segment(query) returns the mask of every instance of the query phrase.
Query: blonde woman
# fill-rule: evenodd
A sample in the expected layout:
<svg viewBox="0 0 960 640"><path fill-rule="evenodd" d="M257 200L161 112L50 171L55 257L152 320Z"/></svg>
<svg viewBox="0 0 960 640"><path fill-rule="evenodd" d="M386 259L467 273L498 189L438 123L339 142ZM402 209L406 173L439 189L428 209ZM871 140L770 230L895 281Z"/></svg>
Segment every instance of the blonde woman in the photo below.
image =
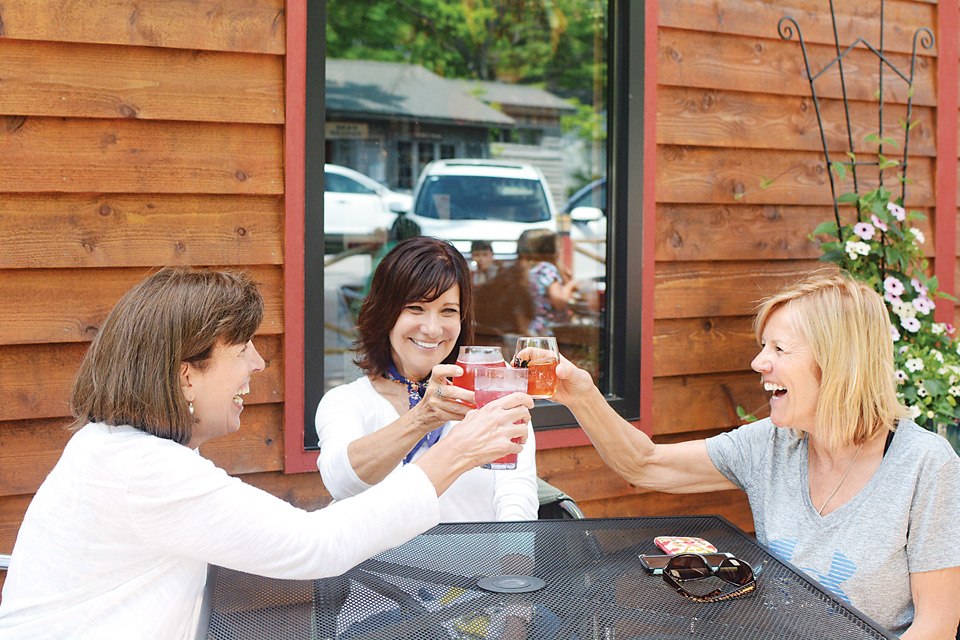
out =
<svg viewBox="0 0 960 640"><path fill-rule="evenodd" d="M739 489L747 492L759 541L893 632L911 640L955 638L960 611L960 460L946 440L906 419L896 397L889 318L882 298L871 288L842 275L817 275L764 301L754 323L761 350L751 363L770 395L771 417L708 439L658 445L616 415L590 381L590 375L565 361L557 368L562 384L554 399L568 405L607 463L631 484L659 491L686 493Z"/></svg>

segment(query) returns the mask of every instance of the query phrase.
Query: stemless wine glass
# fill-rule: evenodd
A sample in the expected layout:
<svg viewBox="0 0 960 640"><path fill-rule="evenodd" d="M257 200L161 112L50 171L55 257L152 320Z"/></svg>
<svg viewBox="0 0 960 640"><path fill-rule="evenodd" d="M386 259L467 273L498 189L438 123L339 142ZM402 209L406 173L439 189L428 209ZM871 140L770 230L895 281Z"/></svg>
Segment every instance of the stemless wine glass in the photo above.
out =
<svg viewBox="0 0 960 640"><path fill-rule="evenodd" d="M554 395L559 383L556 373L556 367L559 362L559 353L555 336L542 336L540 337L518 337L515 355L512 363L514 367L526 368L529 372L527 393L534 399L548 399Z"/></svg>
<svg viewBox="0 0 960 640"><path fill-rule="evenodd" d="M475 377L477 369L495 367L506 367L500 346L480 346L461 346L456 364L464 370L464 375L451 379L454 385L470 391L474 391Z"/></svg>
<svg viewBox="0 0 960 640"><path fill-rule="evenodd" d="M478 409L493 401L516 392L524 392L528 385L528 370L508 367L501 368L481 368L476 371L475 382L475 396ZM517 468L517 454L509 454L481 467L485 469L502 470L512 470ZM513 442L519 442L520 438L514 438Z"/></svg>

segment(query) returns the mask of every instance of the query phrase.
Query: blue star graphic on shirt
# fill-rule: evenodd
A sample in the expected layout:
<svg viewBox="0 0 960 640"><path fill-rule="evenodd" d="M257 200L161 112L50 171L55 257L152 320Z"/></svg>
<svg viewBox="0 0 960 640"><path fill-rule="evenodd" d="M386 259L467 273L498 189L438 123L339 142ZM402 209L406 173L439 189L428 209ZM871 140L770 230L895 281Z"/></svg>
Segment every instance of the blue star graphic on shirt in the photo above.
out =
<svg viewBox="0 0 960 640"><path fill-rule="evenodd" d="M799 566L799 568L813 577L823 586L828 589L838 597L850 604L852 603L849 597L845 594L840 585L847 581L855 573L857 568L855 563L847 557L839 550L835 550L832 557L828 574L823 574L816 570L809 567ZM771 542L769 546L774 553L788 562L792 562L792 558L798 541L790 539L779 539Z"/></svg>

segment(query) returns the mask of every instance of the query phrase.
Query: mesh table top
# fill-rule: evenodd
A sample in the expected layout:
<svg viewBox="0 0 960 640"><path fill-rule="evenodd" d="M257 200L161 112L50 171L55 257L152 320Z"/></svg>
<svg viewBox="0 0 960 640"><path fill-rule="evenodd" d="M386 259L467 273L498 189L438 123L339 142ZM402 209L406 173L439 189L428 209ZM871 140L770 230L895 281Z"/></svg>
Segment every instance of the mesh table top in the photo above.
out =
<svg viewBox="0 0 960 640"><path fill-rule="evenodd" d="M336 578L302 581L269 579L212 566L198 638L221 639L273 639L346 638L362 640L482 640L493 638L524 640L607 640L687 638L834 640L841 638L895 638L789 566L772 557L764 547L723 518L712 516L680 516L655 518L623 518L439 525L400 547L386 551ZM699 603L681 597L659 577L643 572L637 555L660 553L652 538L661 535L698 536L750 563L760 574L755 592L723 602ZM478 587L480 578L506 574L539 577L546 585L533 592L495 593ZM702 581L705 590L725 584L712 578Z"/></svg>

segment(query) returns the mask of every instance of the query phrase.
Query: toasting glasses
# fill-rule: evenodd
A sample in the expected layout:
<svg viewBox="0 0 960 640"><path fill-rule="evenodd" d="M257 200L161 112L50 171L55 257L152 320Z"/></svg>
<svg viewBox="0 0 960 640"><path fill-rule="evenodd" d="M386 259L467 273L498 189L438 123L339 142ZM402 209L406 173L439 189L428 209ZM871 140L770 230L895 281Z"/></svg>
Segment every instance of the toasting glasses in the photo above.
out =
<svg viewBox="0 0 960 640"><path fill-rule="evenodd" d="M672 556L662 572L663 579L681 595L696 602L719 602L740 596L755 590L756 582L754 572L748 563L734 557L729 557L722 560L719 565L711 566L701 554L685 553ZM713 576L738 587L732 591L725 593L719 588L705 594L699 595L688 592L681 583L690 580L699 580Z"/></svg>

